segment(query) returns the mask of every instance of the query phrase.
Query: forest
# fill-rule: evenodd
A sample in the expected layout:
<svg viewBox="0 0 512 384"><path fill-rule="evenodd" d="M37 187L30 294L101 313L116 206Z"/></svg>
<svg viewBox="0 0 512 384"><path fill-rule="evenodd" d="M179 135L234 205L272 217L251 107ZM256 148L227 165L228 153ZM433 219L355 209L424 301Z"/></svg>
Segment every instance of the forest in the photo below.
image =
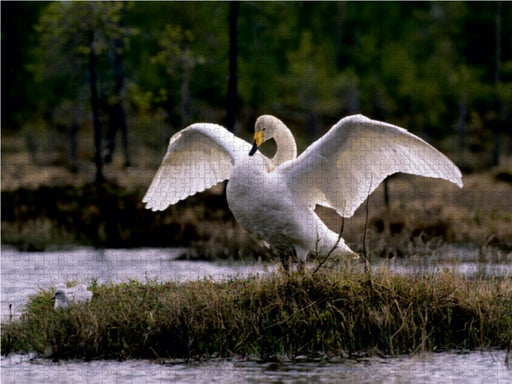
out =
<svg viewBox="0 0 512 384"><path fill-rule="evenodd" d="M28 149L48 151L64 150L68 167L76 166L76 157L85 151L100 166L111 159L118 131L122 132L121 147L125 149L125 165L132 164L131 141L163 148L172 133L198 120L220 123L242 136L248 135L257 116L264 113L275 114L290 125L300 137L299 148L319 136L344 115L360 113L405 127L453 154L456 162L464 170L498 165L501 155L511 150L512 94L512 28L512 3L502 2L268 2L2 2L2 132L26 135ZM81 132L94 137L94 146L84 148L78 139ZM29 137L41 138L36 144Z"/></svg>
<svg viewBox="0 0 512 384"><path fill-rule="evenodd" d="M435 183L422 187L424 194L411 196L409 182L395 182L384 192L386 204L399 210L396 224L405 241L424 233L450 241L496 242L510 244L510 199L506 198L512 174L512 28L512 2L55 2L2 2L2 242L16 245L22 249L44 249L48 244L77 242L99 246L188 246L198 240L203 255L213 243L230 245L219 252L231 254L252 241L241 235L221 196L191 198L159 215L146 212L141 200L157 169L172 134L196 121L219 123L250 142L256 118L262 114L275 114L293 130L300 152L344 116L357 113L402 126L437 147L458 165L464 174L464 189L457 198L446 188L446 200L432 193ZM389 213L379 209L380 196L369 205L376 232ZM355 238L362 233L363 215L356 216ZM229 236L230 230L221 230L229 220L236 236ZM198 203L210 200L210 211Z"/></svg>

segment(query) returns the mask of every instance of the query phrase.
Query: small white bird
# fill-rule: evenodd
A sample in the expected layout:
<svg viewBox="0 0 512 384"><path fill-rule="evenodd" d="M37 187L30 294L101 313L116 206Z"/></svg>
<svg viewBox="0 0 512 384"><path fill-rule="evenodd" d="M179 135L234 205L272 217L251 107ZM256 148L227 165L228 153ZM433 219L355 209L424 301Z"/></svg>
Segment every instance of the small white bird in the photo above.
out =
<svg viewBox="0 0 512 384"><path fill-rule="evenodd" d="M66 288L65 284L59 283L55 293L51 299L56 301L55 302L54 308L67 308L69 304L72 304L80 302L85 302L91 300L93 293L87 290L87 287L83 284L79 284L70 288Z"/></svg>
<svg viewBox="0 0 512 384"><path fill-rule="evenodd" d="M156 211L165 209L170 205L227 179L227 203L239 224L257 238L262 240L279 253L295 253L301 262L306 262L308 253L313 252L323 256L333 249L336 256L356 256L337 234L329 229L314 212L316 205L331 207L342 217L351 217L356 210L387 176L400 172L448 180L462 188L461 172L447 157L426 142L402 128L358 115L343 118L322 137L311 145L298 157L294 136L282 121L273 116L263 115L256 120L253 146L218 125L207 123L196 123L182 130L171 137L167 152L143 200L147 208ZM277 145L276 155L271 160L256 150L268 139L274 139Z"/></svg>

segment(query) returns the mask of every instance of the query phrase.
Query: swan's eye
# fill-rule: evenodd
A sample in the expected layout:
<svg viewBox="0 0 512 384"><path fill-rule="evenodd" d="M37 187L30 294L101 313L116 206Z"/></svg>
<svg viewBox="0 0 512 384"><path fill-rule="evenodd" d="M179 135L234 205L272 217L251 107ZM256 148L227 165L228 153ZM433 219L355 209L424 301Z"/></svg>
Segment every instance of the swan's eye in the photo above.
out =
<svg viewBox="0 0 512 384"><path fill-rule="evenodd" d="M266 129L267 128L263 128L262 131L265 131Z"/></svg>

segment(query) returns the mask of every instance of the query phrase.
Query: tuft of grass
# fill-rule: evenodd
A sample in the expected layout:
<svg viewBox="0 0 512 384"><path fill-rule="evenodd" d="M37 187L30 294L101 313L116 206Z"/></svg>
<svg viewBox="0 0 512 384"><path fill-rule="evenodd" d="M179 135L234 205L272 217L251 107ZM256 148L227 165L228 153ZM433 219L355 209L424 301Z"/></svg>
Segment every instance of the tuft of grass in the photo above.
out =
<svg viewBox="0 0 512 384"><path fill-rule="evenodd" d="M379 354L398 354L449 349L507 348L512 342L512 285L510 278L471 279L447 272L419 277L397 275L386 271L376 274L358 272L350 268L320 270L315 274L274 274L244 278L235 277L220 282L209 279L179 283L148 281L144 283L129 281L120 284L94 285L90 288L94 291L92 302L72 306L67 310L55 310L50 299L52 291L42 290L30 299L20 319L2 324L1 338L3 354L32 351L56 359L78 358L93 359L155 358L160 359L182 358L187 359L239 356L265 360L283 356L293 359L298 356L319 357Z"/></svg>

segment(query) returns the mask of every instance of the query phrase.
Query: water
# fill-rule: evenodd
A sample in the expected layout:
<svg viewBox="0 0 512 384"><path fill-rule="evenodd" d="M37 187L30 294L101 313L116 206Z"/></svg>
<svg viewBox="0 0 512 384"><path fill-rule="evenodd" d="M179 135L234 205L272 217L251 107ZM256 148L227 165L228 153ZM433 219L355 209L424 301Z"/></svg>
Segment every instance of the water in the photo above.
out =
<svg viewBox="0 0 512 384"><path fill-rule="evenodd" d="M175 259L182 253L183 249L146 249L124 250L100 250L88 248L82 248L71 251L41 252L20 252L11 248L3 248L1 255L1 321L7 321L11 315L14 317L19 315L29 295L33 295L41 288L55 287L59 282L72 281L79 283L89 284L96 279L99 285L108 282L118 282L134 279L141 281L151 280L164 281L175 280L179 281L200 279L205 277L217 280L236 275L244 276L258 273L263 274L276 269L276 265L267 266L259 263L225 262L179 261Z"/></svg>
<svg viewBox="0 0 512 384"><path fill-rule="evenodd" d="M342 359L335 361L264 363L242 360L218 360L196 363L171 362L163 363L143 360L82 362L78 361L64 361L57 363L30 355L13 355L1 358L1 383L74 383L140 382L151 383L325 383L347 382L368 383L382 382L405 383L512 383L512 367L504 365L505 351L486 352L423 354L411 357L403 356L390 358ZM172 280L192 280L204 278L221 279L229 276L272 273L276 268L276 264L244 263L176 261L176 257L182 252L178 249L98 250L85 248L70 251L26 253L3 247L1 257L1 321L18 316L29 295L35 294L39 289L54 286L59 282L73 281L87 284L96 279L99 284L124 281L128 279L165 281ZM511 254L486 252L484 256L479 248L447 246L430 252L428 257L423 256L372 263L374 269L385 268L401 273L429 273L446 269L468 275L512 275Z"/></svg>
<svg viewBox="0 0 512 384"><path fill-rule="evenodd" d="M444 352L436 354L430 353L413 356L405 356L382 358L347 359L330 362L322 361L314 362L259 363L254 361L218 360L195 363L172 362L168 363L160 363L142 360L114 361L96 361L90 362L64 361L57 363L27 355L14 355L1 358L2 372L2 383L73 383L146 383L150 384L165 383L217 383L221 384L240 383L394 383L448 383L452 384L491 383L512 383L512 367L504 365L505 351L493 351L462 354Z"/></svg>
<svg viewBox="0 0 512 384"><path fill-rule="evenodd" d="M418 275L429 274L447 270L470 277L478 277L507 276L512 275L512 251L503 251L492 247L486 248L482 248L474 244L444 244L422 247L410 251L411 256L404 258L396 258L388 260L380 259L371 262L375 270L382 268L401 274L416 274Z"/></svg>

